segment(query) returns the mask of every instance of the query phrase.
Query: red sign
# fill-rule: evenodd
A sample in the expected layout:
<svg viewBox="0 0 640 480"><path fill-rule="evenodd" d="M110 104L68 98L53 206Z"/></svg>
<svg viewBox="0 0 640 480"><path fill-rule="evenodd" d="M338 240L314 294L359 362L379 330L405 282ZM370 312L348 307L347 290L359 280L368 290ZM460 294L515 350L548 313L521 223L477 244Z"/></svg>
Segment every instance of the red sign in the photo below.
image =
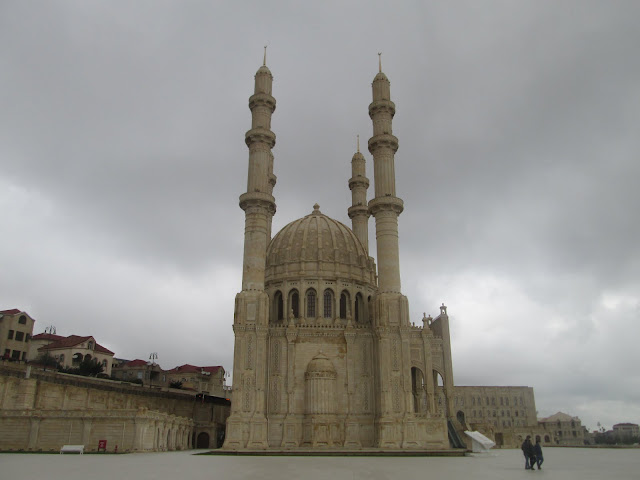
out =
<svg viewBox="0 0 640 480"><path fill-rule="evenodd" d="M99 440L98 451L102 449L105 451L106 451L107 440Z"/></svg>

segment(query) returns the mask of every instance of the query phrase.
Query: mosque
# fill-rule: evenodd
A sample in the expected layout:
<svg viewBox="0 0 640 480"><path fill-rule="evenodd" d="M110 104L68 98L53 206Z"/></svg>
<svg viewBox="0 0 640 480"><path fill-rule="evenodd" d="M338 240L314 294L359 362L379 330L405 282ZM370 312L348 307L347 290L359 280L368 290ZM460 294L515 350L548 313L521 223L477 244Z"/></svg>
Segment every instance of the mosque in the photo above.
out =
<svg viewBox="0 0 640 480"><path fill-rule="evenodd" d="M398 218L403 210L403 202L396 194L394 156L399 144L391 129L396 107L390 97L390 82L381 69L372 82L373 98L368 108L374 131L367 144L374 163L374 197L367 201L368 180L365 169L365 157L358 151L351 160L352 175L348 183L353 198L349 208L350 228L322 213L316 204L310 214L290 223L272 237L272 218L277 209L273 193L276 180L272 150L277 139L271 129L271 118L277 104L272 94L273 77L265 62L255 74L255 90L249 101L253 124L244 137L249 150L247 191L240 196L240 206L245 213L245 226L242 291L236 295L234 321L234 391L224 448L232 451L329 449L347 451L366 449L392 450L397 449L436 450L449 449L448 422L452 417L454 392L448 316L446 307L442 304L438 318L424 317L421 326L411 324L407 297L402 294L399 265ZM375 218L377 265L369 252L368 233L370 215Z"/></svg>

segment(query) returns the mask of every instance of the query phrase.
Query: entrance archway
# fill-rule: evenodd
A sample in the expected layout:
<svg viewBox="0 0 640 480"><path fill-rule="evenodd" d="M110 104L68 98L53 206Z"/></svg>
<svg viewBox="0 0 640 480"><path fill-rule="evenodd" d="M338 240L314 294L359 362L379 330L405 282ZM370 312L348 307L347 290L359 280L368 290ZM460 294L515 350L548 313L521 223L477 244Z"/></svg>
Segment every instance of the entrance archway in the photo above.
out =
<svg viewBox="0 0 640 480"><path fill-rule="evenodd" d="M206 432L202 432L198 434L197 439L196 448L199 449L205 449L209 448L209 434Z"/></svg>

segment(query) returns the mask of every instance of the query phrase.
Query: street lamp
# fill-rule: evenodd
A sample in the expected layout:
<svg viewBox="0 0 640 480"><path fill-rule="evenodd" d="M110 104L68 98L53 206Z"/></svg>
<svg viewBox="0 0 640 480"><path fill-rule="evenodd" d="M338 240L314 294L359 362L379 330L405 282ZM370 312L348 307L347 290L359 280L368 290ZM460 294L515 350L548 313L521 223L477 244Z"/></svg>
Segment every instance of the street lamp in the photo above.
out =
<svg viewBox="0 0 640 480"><path fill-rule="evenodd" d="M152 381L153 367L156 365L155 360L159 359L158 358L158 356L157 352L152 352L149 357L150 362L149 375L149 386L151 389L152 385Z"/></svg>

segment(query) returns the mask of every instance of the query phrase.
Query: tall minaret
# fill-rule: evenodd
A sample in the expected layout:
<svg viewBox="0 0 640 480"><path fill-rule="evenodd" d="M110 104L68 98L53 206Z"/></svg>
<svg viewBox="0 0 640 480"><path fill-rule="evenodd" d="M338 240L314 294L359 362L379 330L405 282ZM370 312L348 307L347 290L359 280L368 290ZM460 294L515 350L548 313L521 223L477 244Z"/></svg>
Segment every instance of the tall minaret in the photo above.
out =
<svg viewBox="0 0 640 480"><path fill-rule="evenodd" d="M265 282L266 253L271 234L272 218L277 208L272 193L276 180L273 170L273 155L271 149L275 146L276 136L271 130L271 117L277 103L271 94L273 77L266 65L266 50L265 46L265 60L255 75L255 91L248 101L252 116L252 127L245 135L245 142L249 150L247 192L240 196L240 206L245 213L245 229L242 290L236 297L234 320L234 332L235 336L233 376L234 384L234 400L228 420L224 447L230 449L247 448L262 449L267 447L266 392L266 370L268 350L267 345L269 298L264 290Z"/></svg>
<svg viewBox="0 0 640 480"><path fill-rule="evenodd" d="M370 214L375 217L378 270L378 290L372 302L375 331L374 344L379 390L378 410L376 416L376 428L379 448L414 448L415 439L401 435L392 427L400 422L408 423L412 416L412 393L409 331L410 327L408 305L408 300L401 292L399 265L398 216L403 210L403 201L396 197L394 163L394 155L398 148L398 140L392 133L392 119L395 113L395 105L390 99L390 82L382 71L381 66L373 81L373 100L369 107L369 114L373 122L373 136L369 139L368 148L373 157L374 169L375 196L368 204Z"/></svg>
<svg viewBox="0 0 640 480"><path fill-rule="evenodd" d="M249 158L247 192L240 196L240 206L245 212L245 234L242 289L264 291L266 251L270 237L271 221L276 209L275 201L272 192L276 180L273 174L273 155L271 151L275 144L276 138L271 129L271 117L276 107L276 101L271 94L273 77L266 65L266 54L265 63L258 70L255 76L255 90L249 101L249 107L252 113L252 127L245 135L245 142L249 149Z"/></svg>
<svg viewBox="0 0 640 480"><path fill-rule="evenodd" d="M403 210L403 201L396 197L395 182L394 155L398 148L398 140L392 133L392 119L395 113L395 105L390 99L390 82L383 72L379 63L379 72L375 77L372 84L373 94L373 100L369 107L369 115L373 122L373 136L369 139L368 146L370 152L373 156L374 169L375 196L369 203L369 212L375 217L378 271L379 279L378 289L380 293L390 292L401 293L401 286L399 264L398 225L398 216Z"/></svg>
<svg viewBox="0 0 640 480"><path fill-rule="evenodd" d="M369 213L367 205L367 190L369 186L369 180L366 176L366 162L364 156L360 153L359 139L358 135L357 146L357 150L352 159L352 176L349 180L349 187L352 193L352 205L348 210L348 214L352 221L352 230L364 247L367 254L369 253L368 244L368 223Z"/></svg>

